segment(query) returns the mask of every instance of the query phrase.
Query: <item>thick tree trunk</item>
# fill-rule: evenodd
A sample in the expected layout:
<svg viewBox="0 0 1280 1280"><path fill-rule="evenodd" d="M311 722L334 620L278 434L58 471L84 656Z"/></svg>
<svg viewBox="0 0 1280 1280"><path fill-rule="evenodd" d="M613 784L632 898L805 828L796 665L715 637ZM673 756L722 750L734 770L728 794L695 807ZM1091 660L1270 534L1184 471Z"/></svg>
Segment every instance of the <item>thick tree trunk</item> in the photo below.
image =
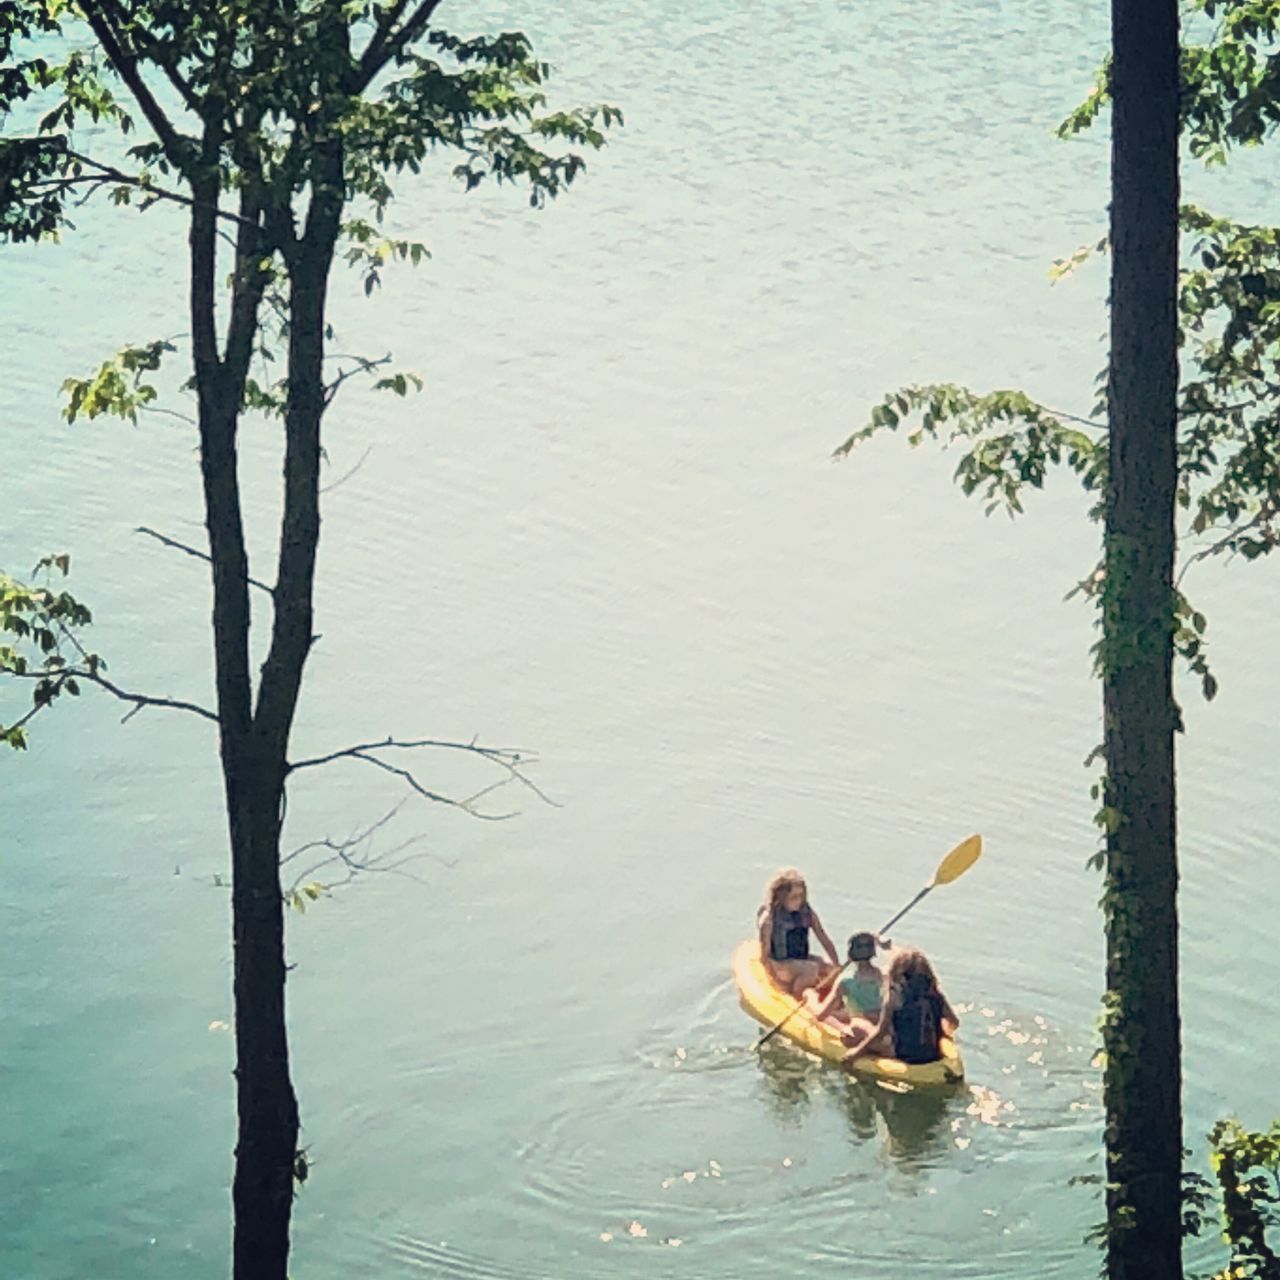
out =
<svg viewBox="0 0 1280 1280"><path fill-rule="evenodd" d="M1108 839L1106 1072L1108 1273L1112 1280L1177 1280L1182 1276L1180 1187L1182 1152L1174 735L1177 715L1172 686L1176 471L1178 118L1178 0L1113 0L1112 250L1109 485L1106 515L1106 578L1103 600L1103 678L1108 801L1115 817Z"/></svg>

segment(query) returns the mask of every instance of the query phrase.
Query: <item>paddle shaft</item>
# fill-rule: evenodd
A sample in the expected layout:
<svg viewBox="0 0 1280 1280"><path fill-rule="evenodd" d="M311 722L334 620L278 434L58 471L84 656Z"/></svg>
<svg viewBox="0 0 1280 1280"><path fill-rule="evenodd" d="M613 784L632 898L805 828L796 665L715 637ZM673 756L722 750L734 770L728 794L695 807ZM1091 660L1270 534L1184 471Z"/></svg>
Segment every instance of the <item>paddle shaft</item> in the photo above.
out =
<svg viewBox="0 0 1280 1280"><path fill-rule="evenodd" d="M934 886L932 882L918 892L913 899L896 914L889 921L878 933L881 937L900 920L930 892ZM804 1005L805 1001L801 998L787 1016L764 1033L756 1042L756 1048L760 1048L776 1035ZM835 973L817 983L817 989L833 984L854 961L848 959Z"/></svg>
<svg viewBox="0 0 1280 1280"><path fill-rule="evenodd" d="M889 921L880 931L880 936L884 936L903 916L915 906L933 889L934 885L931 883L918 892L916 896Z"/></svg>

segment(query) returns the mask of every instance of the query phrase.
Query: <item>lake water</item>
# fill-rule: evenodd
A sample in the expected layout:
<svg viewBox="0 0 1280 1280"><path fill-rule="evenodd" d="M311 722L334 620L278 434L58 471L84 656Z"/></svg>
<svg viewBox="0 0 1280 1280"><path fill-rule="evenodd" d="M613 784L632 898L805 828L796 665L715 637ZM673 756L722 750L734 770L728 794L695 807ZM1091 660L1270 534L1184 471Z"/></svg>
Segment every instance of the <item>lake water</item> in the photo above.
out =
<svg viewBox="0 0 1280 1280"><path fill-rule="evenodd" d="M1085 757L1100 735L1088 607L1061 599L1096 555L1084 502L1063 477L1015 525L958 495L948 458L886 439L838 465L828 457L883 391L910 380L1025 386L1056 408L1086 410L1103 353L1105 268L1050 286L1049 263L1100 234L1107 204L1105 134L1059 144L1050 129L1087 88L1108 34L1100 2L661 3L587 15L481 5L456 13L459 30L525 28L560 71L561 99L618 102L628 124L562 203L535 214L511 191L461 195L441 171L404 190L396 225L430 243L432 263L393 274L372 302L341 277L334 310L344 350L396 354L428 387L406 402L349 387L333 410L329 444L334 479L365 461L326 501L319 631L297 742L304 754L394 732L530 748L554 808L521 794L519 818L490 824L414 801L379 834L381 851L420 837L413 876L366 877L290 921L290 1023L312 1177L296 1200L295 1277L766 1277L875 1270L894 1276L1091 1276L1097 1257L1080 1241L1101 1207L1072 1177L1100 1169L1099 1073L1091 1066L1103 957ZM0 1256L6 1277L225 1275L233 1112L225 842L212 735L200 721L149 713L119 726L120 707L89 697L41 720L30 754L5 759L0 911ZM4 251L5 378L0 389L0 564L19 571L48 549L72 552L74 588L97 609L96 644L124 685L209 697L208 592L202 567L132 533L138 524L199 540L198 480L190 430L172 419L60 424L57 385L123 343L183 333L181 219L94 209L62 247ZM1270 1120L1273 1031L1263 997L1280 948L1263 906L1279 889L1274 852L1280 629L1276 566L1200 566L1187 583L1208 615L1222 694L1207 709L1184 681L1189 733L1181 746L1187 1134L1196 1144L1220 1113ZM850 1082L779 1047L758 1058L727 972L769 874L796 862L836 936L887 920L971 830L985 835L984 860L894 930L930 952L963 1019L968 1088L936 1102ZM394 779L343 764L301 779L289 805L291 842L349 834L396 804ZM1266 154L1188 187L1228 213L1265 212L1272 188ZM274 429L253 427L243 449L257 547L266 547L275 505ZM441 755L418 762L425 781L457 790L492 780L472 762Z"/></svg>

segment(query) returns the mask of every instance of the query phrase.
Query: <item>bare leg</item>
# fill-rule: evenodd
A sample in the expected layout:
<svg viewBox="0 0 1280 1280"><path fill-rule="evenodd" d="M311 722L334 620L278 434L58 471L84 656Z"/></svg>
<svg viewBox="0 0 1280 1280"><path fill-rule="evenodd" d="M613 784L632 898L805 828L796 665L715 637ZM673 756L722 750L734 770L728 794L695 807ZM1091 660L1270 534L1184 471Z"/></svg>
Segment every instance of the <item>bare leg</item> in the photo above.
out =
<svg viewBox="0 0 1280 1280"><path fill-rule="evenodd" d="M797 980L797 994L805 990L817 987L820 983L824 973L824 968L819 962L811 960L800 962L801 970Z"/></svg>
<svg viewBox="0 0 1280 1280"><path fill-rule="evenodd" d="M850 1016L845 1036L845 1042L851 1046L858 1044L869 1034L874 1031L877 1024L862 1016Z"/></svg>
<svg viewBox="0 0 1280 1280"><path fill-rule="evenodd" d="M777 964L779 984L797 998L802 998L805 991L817 985L819 978L818 962L811 960L788 960Z"/></svg>
<svg viewBox="0 0 1280 1280"><path fill-rule="evenodd" d="M865 1018L859 1017L852 1019L850 1027L843 1037L844 1043L851 1049L860 1047L868 1035L875 1031L876 1024ZM859 1056L893 1056L892 1035L887 1031L875 1038Z"/></svg>

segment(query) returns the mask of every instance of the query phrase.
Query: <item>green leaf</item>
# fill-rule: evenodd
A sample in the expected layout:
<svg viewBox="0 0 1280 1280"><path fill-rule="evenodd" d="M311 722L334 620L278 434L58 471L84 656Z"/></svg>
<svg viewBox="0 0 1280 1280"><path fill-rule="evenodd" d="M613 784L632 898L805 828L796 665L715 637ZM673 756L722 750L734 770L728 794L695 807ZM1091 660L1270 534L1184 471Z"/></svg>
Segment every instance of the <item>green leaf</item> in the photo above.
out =
<svg viewBox="0 0 1280 1280"><path fill-rule="evenodd" d="M1123 822L1123 816L1118 809L1108 805L1102 805L1095 815L1095 824L1102 828L1108 835L1114 835L1120 828Z"/></svg>
<svg viewBox="0 0 1280 1280"><path fill-rule="evenodd" d="M374 385L374 390L389 390L398 396L405 397L411 386L417 391L422 391L425 384L421 377L412 373L398 373L377 380Z"/></svg>

